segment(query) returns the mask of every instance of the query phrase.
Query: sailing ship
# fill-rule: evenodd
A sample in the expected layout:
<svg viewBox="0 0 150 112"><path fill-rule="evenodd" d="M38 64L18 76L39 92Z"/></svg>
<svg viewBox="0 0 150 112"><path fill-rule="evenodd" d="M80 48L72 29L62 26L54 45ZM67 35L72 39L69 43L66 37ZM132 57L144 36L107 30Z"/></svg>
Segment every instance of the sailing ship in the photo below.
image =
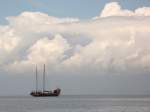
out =
<svg viewBox="0 0 150 112"><path fill-rule="evenodd" d="M60 95L61 89L59 88L52 90L49 91L45 89L45 65L44 63L43 77L43 90L38 90L38 76L37 65L36 68L36 76L35 74L36 79L35 84L36 82L36 90L32 91L30 94L31 96L38 97L56 97Z"/></svg>

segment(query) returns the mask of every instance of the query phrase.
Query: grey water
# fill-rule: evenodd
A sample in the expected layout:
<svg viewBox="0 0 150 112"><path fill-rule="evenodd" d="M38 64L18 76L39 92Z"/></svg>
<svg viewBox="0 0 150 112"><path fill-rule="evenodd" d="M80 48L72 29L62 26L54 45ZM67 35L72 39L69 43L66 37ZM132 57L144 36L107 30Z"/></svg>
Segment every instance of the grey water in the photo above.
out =
<svg viewBox="0 0 150 112"><path fill-rule="evenodd" d="M150 112L150 97L125 97L119 96L115 97L113 96L109 96L89 95L62 95L59 97L52 97L36 98L29 96L14 96L0 97L0 112Z"/></svg>

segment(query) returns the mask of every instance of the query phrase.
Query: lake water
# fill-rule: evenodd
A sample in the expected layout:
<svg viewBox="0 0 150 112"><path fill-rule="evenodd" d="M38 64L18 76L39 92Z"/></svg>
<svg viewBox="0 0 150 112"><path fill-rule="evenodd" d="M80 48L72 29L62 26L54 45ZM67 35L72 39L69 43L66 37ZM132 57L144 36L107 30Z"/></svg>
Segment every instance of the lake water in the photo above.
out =
<svg viewBox="0 0 150 112"><path fill-rule="evenodd" d="M0 97L0 112L150 112L150 98L146 97L140 98L136 97L132 98L124 97L112 97L92 96L86 96L80 95L75 96L71 95L61 96L56 98L52 97L46 98L36 98L28 96L29 97Z"/></svg>

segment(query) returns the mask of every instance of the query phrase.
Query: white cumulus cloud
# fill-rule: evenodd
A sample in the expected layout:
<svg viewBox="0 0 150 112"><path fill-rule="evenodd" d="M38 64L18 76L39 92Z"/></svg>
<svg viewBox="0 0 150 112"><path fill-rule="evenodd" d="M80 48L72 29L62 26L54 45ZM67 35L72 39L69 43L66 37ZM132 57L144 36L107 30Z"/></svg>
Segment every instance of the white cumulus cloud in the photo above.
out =
<svg viewBox="0 0 150 112"><path fill-rule="evenodd" d="M38 12L24 12L17 16L7 18L8 22L8 25L0 26L0 52L2 53L0 57L1 61L1 67L5 70L12 71L15 73L19 72L31 70L34 64L40 64L46 63L51 71L59 71L70 74L72 71L85 74L94 74L95 71L99 74L102 72L120 72L118 73L127 72L133 72L138 71L145 72L150 69L150 47L149 49L150 39L149 37L150 33L150 8L148 7L139 8L134 11L127 10L121 8L117 2L107 3L101 14L97 19L93 19L86 21L81 21L75 18L59 18L50 16L44 13Z"/></svg>
<svg viewBox="0 0 150 112"><path fill-rule="evenodd" d="M131 11L126 9L122 9L120 5L116 2L114 2L110 3L106 4L106 5L102 11L100 15L100 17L116 16L150 16L150 8L149 7L145 7L139 8L134 11Z"/></svg>

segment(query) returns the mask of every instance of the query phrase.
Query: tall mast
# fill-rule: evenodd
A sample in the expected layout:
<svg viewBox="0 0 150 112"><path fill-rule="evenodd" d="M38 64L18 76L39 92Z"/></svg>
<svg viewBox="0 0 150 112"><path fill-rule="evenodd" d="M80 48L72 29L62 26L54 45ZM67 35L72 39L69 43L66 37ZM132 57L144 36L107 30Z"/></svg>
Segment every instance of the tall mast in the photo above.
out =
<svg viewBox="0 0 150 112"><path fill-rule="evenodd" d="M36 93L38 90L38 75L37 68L37 64L36 66Z"/></svg>
<svg viewBox="0 0 150 112"><path fill-rule="evenodd" d="M43 77L43 93L45 90L45 64L44 64Z"/></svg>

